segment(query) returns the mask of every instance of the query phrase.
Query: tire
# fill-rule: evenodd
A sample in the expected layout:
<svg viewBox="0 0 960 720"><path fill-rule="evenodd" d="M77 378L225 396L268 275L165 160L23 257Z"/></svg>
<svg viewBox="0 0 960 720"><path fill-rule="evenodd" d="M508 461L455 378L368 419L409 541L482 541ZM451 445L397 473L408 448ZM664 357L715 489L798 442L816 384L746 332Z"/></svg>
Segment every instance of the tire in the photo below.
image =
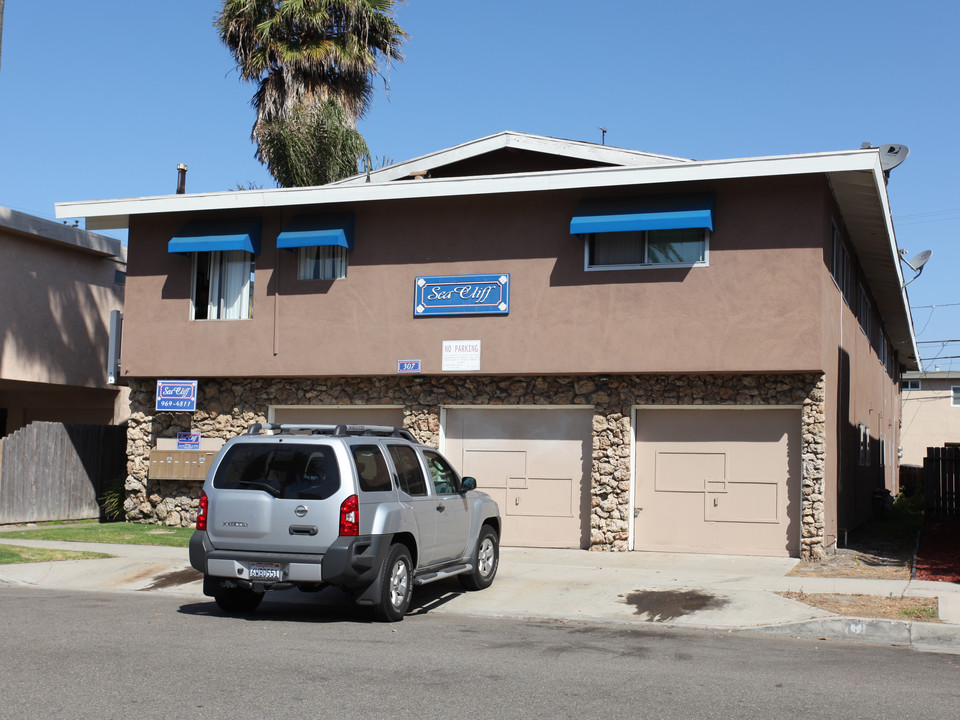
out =
<svg viewBox="0 0 960 720"><path fill-rule="evenodd" d="M489 587L495 578L499 562L499 541L497 532L490 525L484 525L480 531L472 560L474 568L472 572L457 576L462 586L469 590L480 590Z"/></svg>
<svg viewBox="0 0 960 720"><path fill-rule="evenodd" d="M214 599L222 611L232 614L242 614L251 613L256 610L262 600L264 593L251 590L246 588L236 587L226 588L222 587L217 589Z"/></svg>
<svg viewBox="0 0 960 720"><path fill-rule="evenodd" d="M380 601L375 607L375 612L378 618L384 621L393 622L402 620L408 610L411 603L413 587L413 569L411 556L407 547L401 544L393 544L390 549L381 574Z"/></svg>

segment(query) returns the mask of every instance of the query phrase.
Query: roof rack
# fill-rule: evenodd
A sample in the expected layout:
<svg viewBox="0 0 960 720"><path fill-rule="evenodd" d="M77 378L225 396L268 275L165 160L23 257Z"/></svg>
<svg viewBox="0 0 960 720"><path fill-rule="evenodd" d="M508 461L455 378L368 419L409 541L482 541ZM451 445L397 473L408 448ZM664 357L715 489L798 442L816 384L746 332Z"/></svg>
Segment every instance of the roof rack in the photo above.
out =
<svg viewBox="0 0 960 720"><path fill-rule="evenodd" d="M418 442L409 430L395 426L377 425L338 424L334 425L310 424L300 424L254 423L247 430L247 435L272 434L298 434L321 435L336 437L361 436L390 437L404 439L413 442Z"/></svg>

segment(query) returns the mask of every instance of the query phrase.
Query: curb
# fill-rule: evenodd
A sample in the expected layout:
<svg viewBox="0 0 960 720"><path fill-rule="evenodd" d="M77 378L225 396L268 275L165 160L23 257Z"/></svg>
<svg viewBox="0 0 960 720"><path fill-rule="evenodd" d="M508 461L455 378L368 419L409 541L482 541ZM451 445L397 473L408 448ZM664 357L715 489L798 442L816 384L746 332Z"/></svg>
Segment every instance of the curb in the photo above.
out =
<svg viewBox="0 0 960 720"><path fill-rule="evenodd" d="M801 638L831 640L847 640L883 644L908 645L920 651L960 654L960 626L946 624L850 617L836 617L742 629L746 632L773 635L788 635Z"/></svg>

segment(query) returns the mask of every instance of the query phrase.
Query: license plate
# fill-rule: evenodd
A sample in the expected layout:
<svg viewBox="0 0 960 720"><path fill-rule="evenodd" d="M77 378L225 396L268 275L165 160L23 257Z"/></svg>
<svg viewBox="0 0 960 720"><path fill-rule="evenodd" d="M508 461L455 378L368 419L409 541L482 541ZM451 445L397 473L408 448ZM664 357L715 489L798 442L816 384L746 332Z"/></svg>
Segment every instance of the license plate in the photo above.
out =
<svg viewBox="0 0 960 720"><path fill-rule="evenodd" d="M282 581L282 570L280 564L266 563L251 563L249 570L249 580L263 580Z"/></svg>

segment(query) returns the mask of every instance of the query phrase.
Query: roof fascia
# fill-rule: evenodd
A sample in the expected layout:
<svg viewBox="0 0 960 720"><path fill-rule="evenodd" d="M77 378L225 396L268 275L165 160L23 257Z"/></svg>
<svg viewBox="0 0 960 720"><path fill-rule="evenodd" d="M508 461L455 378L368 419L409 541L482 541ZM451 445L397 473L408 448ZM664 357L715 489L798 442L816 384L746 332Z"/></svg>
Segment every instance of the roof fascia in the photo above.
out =
<svg viewBox="0 0 960 720"><path fill-rule="evenodd" d="M906 380L922 379L937 380L960 380L960 371L941 371L934 370L930 371L908 371L901 374L901 379Z"/></svg>
<svg viewBox="0 0 960 720"><path fill-rule="evenodd" d="M503 194L574 189L597 189L629 185L645 185L822 173L868 171L880 166L877 153L862 150L827 153L704 161L659 165L597 168L467 177L429 179L397 183L376 183L187 194L90 201L62 202L55 205L56 218L86 217L89 229L128 228L131 215L208 211L229 211L281 207L369 202L387 200L421 199L492 194Z"/></svg>
<svg viewBox="0 0 960 720"><path fill-rule="evenodd" d="M103 257L114 257L122 259L122 246L120 241L112 238L0 206L0 228L45 242L57 244L84 252Z"/></svg>
<svg viewBox="0 0 960 720"><path fill-rule="evenodd" d="M887 180L884 174L880 162L878 149L877 154L877 162L873 172L879 197L883 210L883 215L887 231L888 244L896 274L900 287L900 296L905 324L908 329L913 363L908 362L904 363L909 369L920 368L920 358L905 279L902 270L899 251L894 229L887 190Z"/></svg>

